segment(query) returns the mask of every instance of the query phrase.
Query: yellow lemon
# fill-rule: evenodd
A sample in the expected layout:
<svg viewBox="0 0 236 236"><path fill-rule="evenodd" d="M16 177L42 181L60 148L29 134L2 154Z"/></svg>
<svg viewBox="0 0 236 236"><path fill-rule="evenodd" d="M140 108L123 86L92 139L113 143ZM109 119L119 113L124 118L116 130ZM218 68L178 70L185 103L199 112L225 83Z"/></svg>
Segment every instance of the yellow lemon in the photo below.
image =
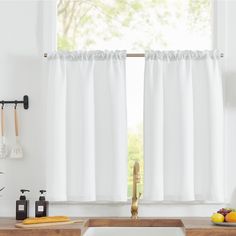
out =
<svg viewBox="0 0 236 236"><path fill-rule="evenodd" d="M215 223L225 222L224 221L224 216L222 214L218 213L214 213L211 217L211 221Z"/></svg>

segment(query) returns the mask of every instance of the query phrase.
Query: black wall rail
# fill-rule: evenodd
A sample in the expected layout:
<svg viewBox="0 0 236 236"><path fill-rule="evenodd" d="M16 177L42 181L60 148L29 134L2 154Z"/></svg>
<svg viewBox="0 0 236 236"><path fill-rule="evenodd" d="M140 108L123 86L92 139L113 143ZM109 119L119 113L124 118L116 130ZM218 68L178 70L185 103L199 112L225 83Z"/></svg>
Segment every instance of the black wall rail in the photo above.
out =
<svg viewBox="0 0 236 236"><path fill-rule="evenodd" d="M19 104L23 104L24 109L28 109L29 107L29 99L28 95L24 95L23 98L23 100L21 101L17 100L11 101L7 100L9 101L1 100L0 103L1 104L4 106L6 104L15 104L15 105Z"/></svg>

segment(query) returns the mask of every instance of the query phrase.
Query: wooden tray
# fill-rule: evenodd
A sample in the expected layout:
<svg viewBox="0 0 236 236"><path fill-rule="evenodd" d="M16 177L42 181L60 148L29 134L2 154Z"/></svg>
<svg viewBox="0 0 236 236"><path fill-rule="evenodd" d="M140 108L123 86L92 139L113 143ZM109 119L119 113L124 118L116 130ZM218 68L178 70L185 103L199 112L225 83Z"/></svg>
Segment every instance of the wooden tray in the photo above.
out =
<svg viewBox="0 0 236 236"><path fill-rule="evenodd" d="M72 221L58 222L45 223L33 224L27 224L19 223L15 224L15 227L18 228L32 228L45 227L52 226L65 225L70 224L83 222L83 220L76 220Z"/></svg>

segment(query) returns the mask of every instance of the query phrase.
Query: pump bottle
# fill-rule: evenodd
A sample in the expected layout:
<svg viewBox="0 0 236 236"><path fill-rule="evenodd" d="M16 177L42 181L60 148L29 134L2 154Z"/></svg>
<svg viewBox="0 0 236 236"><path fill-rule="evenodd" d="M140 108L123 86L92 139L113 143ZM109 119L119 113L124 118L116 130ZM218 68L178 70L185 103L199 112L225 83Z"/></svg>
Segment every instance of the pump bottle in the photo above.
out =
<svg viewBox="0 0 236 236"><path fill-rule="evenodd" d="M45 190L40 190L41 196L40 195L39 200L35 202L35 217L43 217L48 216L48 201L46 201L44 194L47 191Z"/></svg>
<svg viewBox="0 0 236 236"><path fill-rule="evenodd" d="M29 214L29 200L26 200L26 196L24 194L25 192L29 192L31 191L24 189L19 190L21 191L22 195L21 195L19 200L16 201L16 220L23 220L27 218L28 218Z"/></svg>

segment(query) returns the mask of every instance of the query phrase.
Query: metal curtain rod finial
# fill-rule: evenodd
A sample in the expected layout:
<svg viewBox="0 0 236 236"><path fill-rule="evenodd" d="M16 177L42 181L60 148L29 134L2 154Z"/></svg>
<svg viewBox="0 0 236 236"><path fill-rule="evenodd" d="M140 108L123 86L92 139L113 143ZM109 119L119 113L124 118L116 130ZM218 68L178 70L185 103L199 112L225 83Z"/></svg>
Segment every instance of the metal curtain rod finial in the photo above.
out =
<svg viewBox="0 0 236 236"><path fill-rule="evenodd" d="M13 100L15 101L11 100L6 100L6 101L4 100L0 101L0 104L2 104L2 110L4 106L4 105L9 104L15 104L14 108L16 109L16 106L19 104L23 104L24 109L28 109L29 107L29 99L28 95L24 95L23 100L19 101L20 100Z"/></svg>
<svg viewBox="0 0 236 236"><path fill-rule="evenodd" d="M128 53L127 52L126 57L145 57L145 53ZM222 54L221 52L220 57L222 57L223 59L224 55L223 52ZM44 53L44 54L45 59L48 55L47 53Z"/></svg>

